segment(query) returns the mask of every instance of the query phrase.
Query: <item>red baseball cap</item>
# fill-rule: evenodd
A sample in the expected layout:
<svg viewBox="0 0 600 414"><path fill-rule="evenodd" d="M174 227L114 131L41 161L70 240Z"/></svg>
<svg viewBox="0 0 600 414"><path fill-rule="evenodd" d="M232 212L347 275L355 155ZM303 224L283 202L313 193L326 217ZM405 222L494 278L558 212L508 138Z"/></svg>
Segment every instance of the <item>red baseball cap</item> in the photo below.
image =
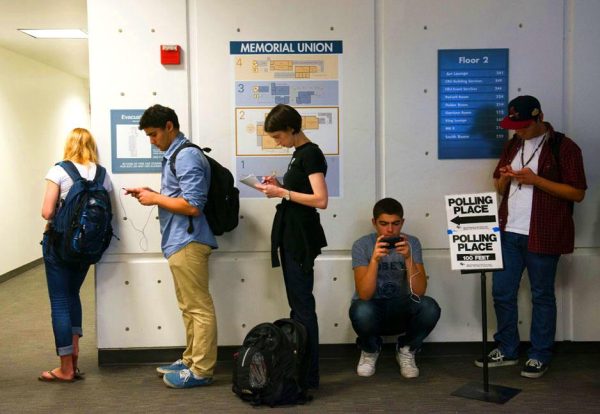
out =
<svg viewBox="0 0 600 414"><path fill-rule="evenodd" d="M541 106L539 102L535 97L527 95L519 96L509 102L509 115L504 118L500 123L500 127L504 129L509 129L513 130L522 129L527 127L537 120L541 112Z"/></svg>

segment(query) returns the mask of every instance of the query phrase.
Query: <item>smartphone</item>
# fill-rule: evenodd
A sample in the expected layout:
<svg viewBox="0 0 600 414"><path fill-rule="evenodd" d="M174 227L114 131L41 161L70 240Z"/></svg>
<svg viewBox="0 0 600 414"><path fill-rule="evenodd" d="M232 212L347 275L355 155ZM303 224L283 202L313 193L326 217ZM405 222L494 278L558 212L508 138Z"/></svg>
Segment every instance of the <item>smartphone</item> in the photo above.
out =
<svg viewBox="0 0 600 414"><path fill-rule="evenodd" d="M390 237L385 237L380 240L380 242L384 242L388 244L388 249L393 249L397 246L394 245L399 242L404 240L405 239L401 236L394 236Z"/></svg>

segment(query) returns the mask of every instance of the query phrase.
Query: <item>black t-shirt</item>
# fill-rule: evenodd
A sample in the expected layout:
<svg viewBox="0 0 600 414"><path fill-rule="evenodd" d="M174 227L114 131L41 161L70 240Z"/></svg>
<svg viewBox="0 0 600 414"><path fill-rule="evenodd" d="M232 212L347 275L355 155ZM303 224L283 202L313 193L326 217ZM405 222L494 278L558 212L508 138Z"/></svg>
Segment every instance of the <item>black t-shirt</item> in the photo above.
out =
<svg viewBox="0 0 600 414"><path fill-rule="evenodd" d="M272 263L274 267L279 266L279 261L277 250L281 246L293 254L294 258L300 263L306 271L312 271L314 260L321 252L321 248L327 245L326 237L320 222L320 218L316 208L293 202L293 195L291 201L283 200L277 207L277 212L274 219L271 237L272 245ZM309 142L296 148L283 179L285 188L291 191L308 194L314 194L309 179L309 175L316 173L326 174L327 170L326 160L322 152L316 144Z"/></svg>
<svg viewBox="0 0 600 414"><path fill-rule="evenodd" d="M309 175L316 173L322 173L326 176L327 168L327 163L325 157L319 147L315 143L309 142L296 148L293 154L287 170L284 176L284 187L289 190L307 194L313 194L312 188L309 179Z"/></svg>

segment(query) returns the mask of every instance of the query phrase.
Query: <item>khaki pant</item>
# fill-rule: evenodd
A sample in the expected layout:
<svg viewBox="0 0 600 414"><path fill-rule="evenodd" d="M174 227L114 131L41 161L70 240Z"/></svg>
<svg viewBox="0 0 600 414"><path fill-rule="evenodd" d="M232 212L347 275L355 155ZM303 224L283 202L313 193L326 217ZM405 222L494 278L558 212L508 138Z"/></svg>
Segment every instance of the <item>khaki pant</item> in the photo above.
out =
<svg viewBox="0 0 600 414"><path fill-rule="evenodd" d="M204 377L212 377L217 357L217 327L214 306L209 290L208 259L211 253L211 247L197 242L192 242L171 256L168 261L173 277L178 304L182 314L186 332L186 347L182 358L184 363L191 369L194 374Z"/></svg>

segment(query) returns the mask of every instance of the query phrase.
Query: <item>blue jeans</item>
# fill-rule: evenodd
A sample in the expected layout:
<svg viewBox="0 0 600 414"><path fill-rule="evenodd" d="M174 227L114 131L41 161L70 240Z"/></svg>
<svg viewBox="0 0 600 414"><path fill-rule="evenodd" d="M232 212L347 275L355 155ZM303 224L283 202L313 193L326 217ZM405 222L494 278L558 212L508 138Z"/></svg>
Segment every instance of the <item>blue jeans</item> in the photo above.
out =
<svg viewBox="0 0 600 414"><path fill-rule="evenodd" d="M46 276L51 307L51 315L57 355L61 356L73 354L73 335L82 336L82 311L79 291L89 269L89 265L78 264L74 265L63 263L55 254L48 240L48 234L44 234L42 245Z"/></svg>
<svg viewBox="0 0 600 414"><path fill-rule="evenodd" d="M560 255L549 255L532 253L528 251L528 236L509 232L503 232L501 237L504 271L493 273L493 283L492 292L497 322L497 332L494 337L498 347L504 355L510 358L517 358L520 339L518 329L518 310L517 297L523 270L527 268L531 288L532 302L532 317L530 334L531 348L528 352L528 357L546 363L550 362L555 337L557 312L555 294L555 280L557 265Z"/></svg>
<svg viewBox="0 0 600 414"><path fill-rule="evenodd" d="M358 336L357 343L362 351L372 353L381 351L382 335L399 335L397 342L397 347L409 346L411 350L419 350L424 340L435 327L441 315L441 309L433 298L426 296L421 297L418 303L407 297L397 298L363 300L357 299L352 301L349 313L353 328Z"/></svg>
<svg viewBox="0 0 600 414"><path fill-rule="evenodd" d="M302 265L293 259L293 254L280 247L281 261L284 278L287 297L289 305L291 309L290 317L304 325L307 333L307 349L310 361L307 382L309 387L318 387L320 378L319 375L319 330L316 312L316 303L312 292L314 283L314 272L313 268L307 269L303 269Z"/></svg>

